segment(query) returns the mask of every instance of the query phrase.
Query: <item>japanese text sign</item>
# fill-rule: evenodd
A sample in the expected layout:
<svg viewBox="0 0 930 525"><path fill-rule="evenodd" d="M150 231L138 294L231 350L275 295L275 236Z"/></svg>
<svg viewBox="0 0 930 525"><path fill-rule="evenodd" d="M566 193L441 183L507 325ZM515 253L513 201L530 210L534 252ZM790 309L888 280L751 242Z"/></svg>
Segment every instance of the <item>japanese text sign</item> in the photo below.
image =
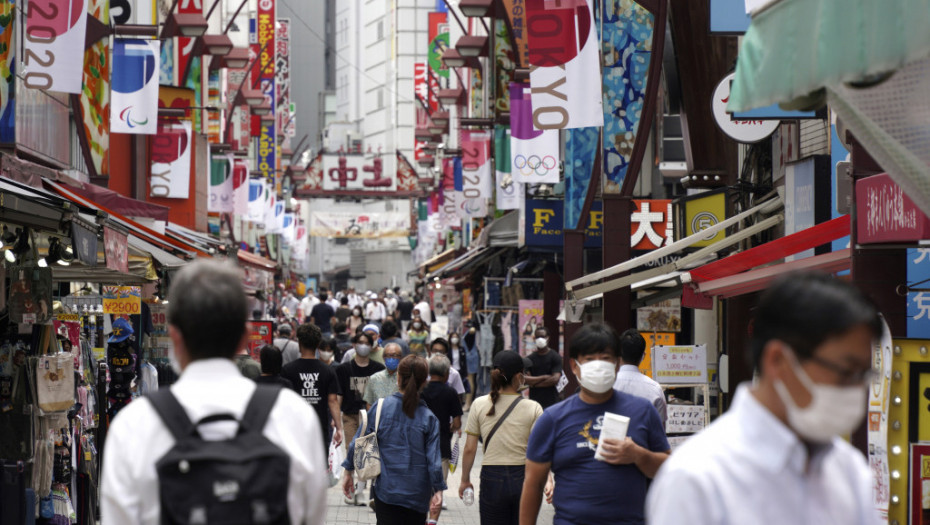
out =
<svg viewBox="0 0 930 525"><path fill-rule="evenodd" d="M672 242L674 226L671 200L634 200L635 211L631 215L631 247L636 250L652 250L666 245Z"/></svg>
<svg viewBox="0 0 930 525"><path fill-rule="evenodd" d="M654 377L657 382L666 384L681 383L706 383L708 379L707 372L706 345L692 345L688 346L658 346L653 349L653 363Z"/></svg>
<svg viewBox="0 0 930 525"><path fill-rule="evenodd" d="M888 174L879 174L856 181L856 201L861 210L857 215L857 243L871 243L924 240L930 232L930 221L904 192L891 178Z"/></svg>
<svg viewBox="0 0 930 525"><path fill-rule="evenodd" d="M703 405L667 405L667 410L666 433L694 433L698 432L704 428L706 419L705 408Z"/></svg>

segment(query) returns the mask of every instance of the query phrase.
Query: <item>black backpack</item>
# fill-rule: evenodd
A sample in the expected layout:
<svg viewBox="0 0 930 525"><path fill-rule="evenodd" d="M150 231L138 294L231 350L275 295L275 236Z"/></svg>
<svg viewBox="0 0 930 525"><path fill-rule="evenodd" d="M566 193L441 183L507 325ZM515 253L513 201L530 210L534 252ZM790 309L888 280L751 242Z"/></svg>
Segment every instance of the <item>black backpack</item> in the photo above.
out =
<svg viewBox="0 0 930 525"><path fill-rule="evenodd" d="M161 513L161 524L166 525L286 525L290 523L287 504L290 456L264 436L263 429L281 388L276 385L259 384L250 400L234 438L223 441L204 441L197 429L201 424L227 420L238 421L230 414L211 415L193 424L170 389L159 390L147 397L176 440L175 446L155 463L159 481Z"/></svg>

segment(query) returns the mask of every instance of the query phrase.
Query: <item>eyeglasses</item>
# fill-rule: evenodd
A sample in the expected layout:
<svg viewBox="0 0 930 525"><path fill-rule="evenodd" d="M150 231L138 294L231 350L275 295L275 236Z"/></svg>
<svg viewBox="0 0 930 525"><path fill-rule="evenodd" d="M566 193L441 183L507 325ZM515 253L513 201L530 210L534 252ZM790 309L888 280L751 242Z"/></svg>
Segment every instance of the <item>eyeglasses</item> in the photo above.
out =
<svg viewBox="0 0 930 525"><path fill-rule="evenodd" d="M814 355L807 357L807 360L811 361L824 368L836 374L840 379L840 383L844 385L864 385L876 381L881 374L873 368L862 370L851 369Z"/></svg>

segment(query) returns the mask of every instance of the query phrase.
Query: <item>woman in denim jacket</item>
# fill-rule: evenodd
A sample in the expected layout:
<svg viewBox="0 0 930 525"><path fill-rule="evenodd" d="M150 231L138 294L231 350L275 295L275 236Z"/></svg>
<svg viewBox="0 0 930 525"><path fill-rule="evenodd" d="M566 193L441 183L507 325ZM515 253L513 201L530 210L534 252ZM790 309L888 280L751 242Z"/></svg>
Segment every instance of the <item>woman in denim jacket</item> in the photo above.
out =
<svg viewBox="0 0 930 525"><path fill-rule="evenodd" d="M401 359L397 372L399 392L383 400L381 417L377 432L377 438L381 459L381 474L374 482L373 488L377 525L425 523L432 499L440 502L441 494L447 487L443 479L439 443L439 427L437 419L420 398L420 392L428 380L428 366L426 360L413 354ZM377 403L368 412L368 424L366 429L360 428L349 446L344 466L343 491L350 498L354 487L353 479L355 439L374 431L377 412Z"/></svg>

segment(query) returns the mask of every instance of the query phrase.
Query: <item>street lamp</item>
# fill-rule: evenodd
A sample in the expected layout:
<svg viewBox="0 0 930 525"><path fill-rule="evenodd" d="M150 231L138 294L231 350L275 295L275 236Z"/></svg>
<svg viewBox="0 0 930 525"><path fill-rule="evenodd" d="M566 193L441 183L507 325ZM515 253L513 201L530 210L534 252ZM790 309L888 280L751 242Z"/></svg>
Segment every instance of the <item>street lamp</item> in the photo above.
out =
<svg viewBox="0 0 930 525"><path fill-rule="evenodd" d="M265 101L261 103L253 106L252 105L251 110L252 114L261 116L268 115L272 113L272 109L270 101Z"/></svg>
<svg viewBox="0 0 930 525"><path fill-rule="evenodd" d="M444 65L448 68L456 68L467 67L472 69L476 69L480 68L480 64L476 58L470 57L466 57L454 48L450 47L443 52L441 59Z"/></svg>
<svg viewBox="0 0 930 525"><path fill-rule="evenodd" d="M466 17L486 17L491 16L493 10L494 0L459 0L459 9Z"/></svg>
<svg viewBox="0 0 930 525"><path fill-rule="evenodd" d="M445 107L464 104L465 100L465 93L464 89L459 87L460 88L444 89L439 90L438 97L441 104Z"/></svg>
<svg viewBox="0 0 930 525"><path fill-rule="evenodd" d="M172 13L168 18L163 28L161 36L163 38L178 36L192 38L203 36L206 32L209 26L206 20L202 14L194 13Z"/></svg>
<svg viewBox="0 0 930 525"><path fill-rule="evenodd" d="M464 58L475 58L481 56L487 56L489 48L489 40L487 36L462 35L456 43L455 48Z"/></svg>

